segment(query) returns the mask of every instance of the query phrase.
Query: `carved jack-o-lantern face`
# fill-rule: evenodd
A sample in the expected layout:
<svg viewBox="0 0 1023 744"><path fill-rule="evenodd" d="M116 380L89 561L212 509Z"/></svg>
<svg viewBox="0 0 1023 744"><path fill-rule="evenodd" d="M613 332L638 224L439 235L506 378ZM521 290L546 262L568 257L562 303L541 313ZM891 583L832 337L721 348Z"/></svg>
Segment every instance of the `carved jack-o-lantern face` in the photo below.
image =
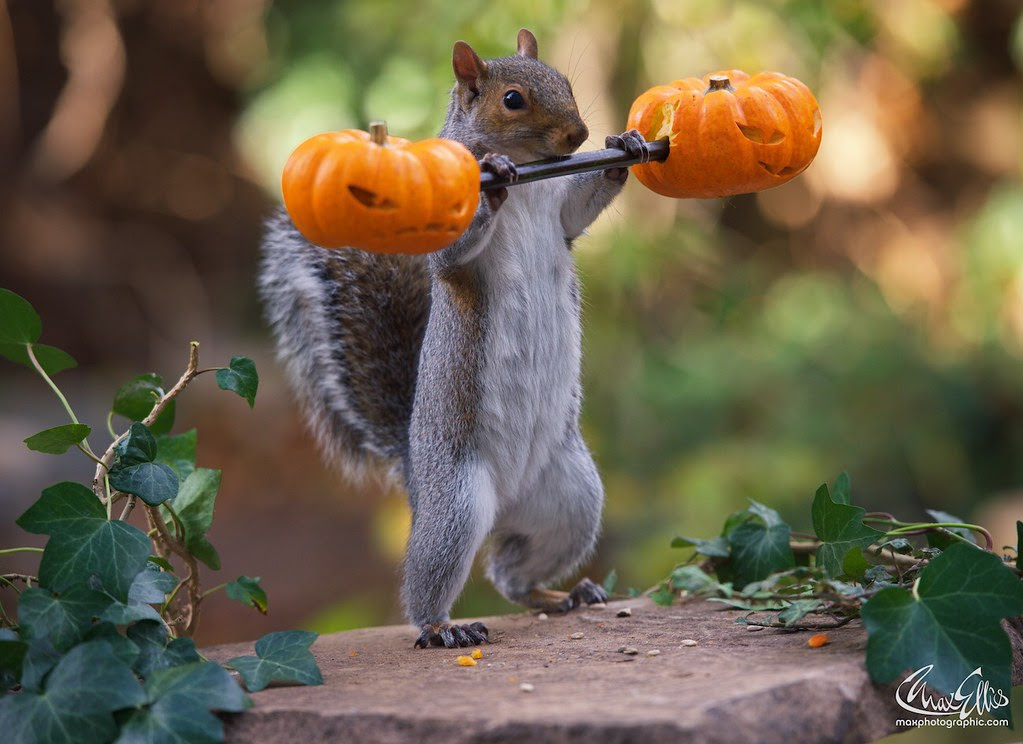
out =
<svg viewBox="0 0 1023 744"><path fill-rule="evenodd" d="M821 141L821 118L817 101L804 83L779 73L765 72L752 77L736 69L653 87L635 100L629 114L628 127L637 129L649 141L669 137L671 149L667 160L632 166L637 178L650 189L664 196L708 198L758 191L782 184L804 170L816 154Z"/></svg>
<svg viewBox="0 0 1023 744"><path fill-rule="evenodd" d="M381 124L372 134L354 129L321 134L307 140L294 151L284 169L282 184L284 203L297 229L313 243L328 248L347 246L383 253L423 253L438 250L454 242L468 228L478 204L480 179L479 165L471 153L457 141L435 138L413 143L401 138L388 137Z"/></svg>

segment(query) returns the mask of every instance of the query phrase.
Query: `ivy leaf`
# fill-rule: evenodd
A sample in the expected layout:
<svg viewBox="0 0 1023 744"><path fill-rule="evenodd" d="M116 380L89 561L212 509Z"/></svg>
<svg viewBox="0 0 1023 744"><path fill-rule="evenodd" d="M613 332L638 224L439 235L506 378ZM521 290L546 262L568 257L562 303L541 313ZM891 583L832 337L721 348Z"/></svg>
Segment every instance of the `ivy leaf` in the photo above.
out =
<svg viewBox="0 0 1023 744"><path fill-rule="evenodd" d="M22 671L21 682L22 690L33 692L41 692L43 679L63 657L62 653L56 650L48 638L38 638L29 641L22 664Z"/></svg>
<svg viewBox="0 0 1023 744"><path fill-rule="evenodd" d="M117 726L112 715L112 711L141 704L145 699L142 687L132 671L115 656L109 643L100 639L75 646L59 661L47 677L44 692L23 691L17 695L7 695L0 699L0 728L9 739L24 744L48 744L52 742L67 742L71 744L86 744L108 742L117 735Z"/></svg>
<svg viewBox="0 0 1023 744"><path fill-rule="evenodd" d="M115 602L105 610L101 619L117 625L127 625L142 620L151 620L162 623L160 614L150 605L163 602L166 596L178 583L178 579L171 574L162 571L147 561L146 567L135 577L129 590L127 602Z"/></svg>
<svg viewBox="0 0 1023 744"><path fill-rule="evenodd" d="M793 601L790 606L778 613L777 620L783 623L786 627L790 627L801 620L808 614L820 608L824 603L818 599L799 599Z"/></svg>
<svg viewBox="0 0 1023 744"><path fill-rule="evenodd" d="M131 640L139 650L139 654L133 666L135 672L145 678L149 678L154 671L200 661L194 642L189 638L170 638L163 623L159 621L143 620L130 625L126 631L127 638Z"/></svg>
<svg viewBox="0 0 1023 744"><path fill-rule="evenodd" d="M49 454L63 454L71 447L80 443L91 433L91 427L84 424L66 424L44 430L25 439L24 443L31 450Z"/></svg>
<svg viewBox="0 0 1023 744"><path fill-rule="evenodd" d="M307 685L319 685L323 682L321 673L309 648L319 635L308 631L284 631L267 634L254 645L257 656L235 657L226 664L235 669L242 675L246 688L253 692L264 689L272 682L294 682Z"/></svg>
<svg viewBox="0 0 1023 744"><path fill-rule="evenodd" d="M719 584L715 579L707 574L696 565L684 565L676 568L672 571L670 579L671 586L677 590L684 590L694 593L716 590Z"/></svg>
<svg viewBox="0 0 1023 744"><path fill-rule="evenodd" d="M185 530L185 543L188 551L212 569L217 570L221 567L219 556L213 545L207 541L205 535L212 525L215 500L220 485L221 471L212 469L197 468L181 483L178 493L173 502L174 509Z"/></svg>
<svg viewBox="0 0 1023 744"><path fill-rule="evenodd" d="M93 492L81 484L73 482L62 482L44 489L40 498L16 520L16 524L32 534L52 535L82 519L106 519L106 513L103 506Z"/></svg>
<svg viewBox="0 0 1023 744"><path fill-rule="evenodd" d="M266 615L268 600L265 592L259 585L260 577L254 577L240 576L239 578L227 584L225 590L228 597L253 608Z"/></svg>
<svg viewBox="0 0 1023 744"><path fill-rule="evenodd" d="M844 574L843 563L848 553L853 550L861 550L883 537L883 533L864 524L862 520L866 512L863 508L835 502L829 494L827 485L821 485L816 492L812 507L812 517L814 530L817 536L822 542L817 552L817 562L828 576L837 577Z"/></svg>
<svg viewBox="0 0 1023 744"><path fill-rule="evenodd" d="M7 344L30 344L38 340L42 329L41 319L29 302L12 291L0 288L0 343Z"/></svg>
<svg viewBox="0 0 1023 744"><path fill-rule="evenodd" d="M791 530L776 511L751 499L747 520L732 529L727 536L731 557L732 579L736 587L740 588L749 582L762 580L774 572L792 568L796 563L789 543Z"/></svg>
<svg viewBox="0 0 1023 744"><path fill-rule="evenodd" d="M605 577L602 583L602 587L609 596L613 595L617 586L618 580L616 569L612 568Z"/></svg>
<svg viewBox="0 0 1023 744"><path fill-rule="evenodd" d="M0 355L16 363L33 368L27 349L30 345L41 367L50 375L76 365L74 359L64 352L54 347L35 344L41 333L42 324L39 316L28 301L8 289L0 289Z"/></svg>
<svg viewBox="0 0 1023 744"><path fill-rule="evenodd" d="M653 592L649 596L652 601L661 606L669 606L675 601L676 593L670 587L668 583L664 582Z"/></svg>
<svg viewBox="0 0 1023 744"><path fill-rule="evenodd" d="M115 657L125 665L131 667L136 663L140 653L138 647L131 641L121 634L115 625L109 622L98 622L91 627L85 636L85 641L102 640L109 644Z"/></svg>
<svg viewBox="0 0 1023 744"><path fill-rule="evenodd" d="M150 744L203 744L223 741L223 724L210 710L241 712L252 703L225 669L212 662L196 662L153 671L147 679L145 687L147 705L123 717L118 743L143 742Z"/></svg>
<svg viewBox="0 0 1023 744"><path fill-rule="evenodd" d="M28 643L20 639L16 633L8 628L1 628L0 633L0 695L18 684L22 676L23 661L28 647Z"/></svg>
<svg viewBox="0 0 1023 744"><path fill-rule="evenodd" d="M149 429L140 423L132 423L128 436L117 446L118 459L108 473L111 486L121 491L137 496L150 505L158 505L176 496L178 491L178 477L168 465L154 462L157 454L157 443Z"/></svg>
<svg viewBox="0 0 1023 744"><path fill-rule="evenodd" d="M151 413L153 408L165 393L161 376L154 373L147 373L133 378L120 387L115 394L112 408L113 412L135 422L141 422ZM155 434L166 434L172 428L175 416L176 402L172 400L150 426L150 430Z"/></svg>
<svg viewBox="0 0 1023 744"><path fill-rule="evenodd" d="M972 543L977 543L971 530L964 527L950 527L948 528L940 528L928 532L926 536L928 545L943 550L960 541L948 533L956 534ZM944 511L927 509L926 513L937 523L964 523L961 518Z"/></svg>
<svg viewBox="0 0 1023 744"><path fill-rule="evenodd" d="M92 624L93 619L99 616L110 603L110 598L89 588L83 584L71 587L58 596L45 589L36 587L24 590L19 597L19 620L24 637L28 640L39 638L47 638L56 650L65 651L81 641Z"/></svg>
<svg viewBox="0 0 1023 744"><path fill-rule="evenodd" d="M249 358L242 356L231 357L228 368L218 369L216 373L216 382L221 389L235 392L249 403L251 409L253 407L258 385L258 376L254 362Z"/></svg>
<svg viewBox="0 0 1023 744"><path fill-rule="evenodd" d="M44 490L39 500L17 519L17 523L29 532L51 535L40 561L39 574L41 586L62 594L77 585L88 585L93 575L119 601L125 600L134 578L145 566L151 546L144 532L125 522L107 520L105 510L91 491L78 483L64 482Z"/></svg>
<svg viewBox="0 0 1023 744"><path fill-rule="evenodd" d="M843 471L837 478L833 486L831 497L835 504L851 505L851 479L847 471Z"/></svg>
<svg viewBox="0 0 1023 744"><path fill-rule="evenodd" d="M156 437L157 447L157 454L155 462L166 464L177 474L179 481L184 481L195 468L197 437L196 430L192 429L181 434L173 436L163 435Z"/></svg>
<svg viewBox="0 0 1023 744"><path fill-rule="evenodd" d="M730 554L730 548L727 540L724 536L719 536L709 540L690 538L679 536L672 540L671 547L676 548L692 547L696 548L696 552L709 557L729 558Z"/></svg>
<svg viewBox="0 0 1023 744"><path fill-rule="evenodd" d="M949 548L923 568L912 593L899 588L883 589L863 606L861 615L868 634L867 667L873 681L884 684L907 672L934 665L927 679L928 686L947 694L953 693L974 670L980 667L985 680L1008 696L1011 684L1011 644L1000 624L1000 619L1023 614L1023 584L994 554L960 543ZM1008 707L993 711L995 716L1008 717Z"/></svg>

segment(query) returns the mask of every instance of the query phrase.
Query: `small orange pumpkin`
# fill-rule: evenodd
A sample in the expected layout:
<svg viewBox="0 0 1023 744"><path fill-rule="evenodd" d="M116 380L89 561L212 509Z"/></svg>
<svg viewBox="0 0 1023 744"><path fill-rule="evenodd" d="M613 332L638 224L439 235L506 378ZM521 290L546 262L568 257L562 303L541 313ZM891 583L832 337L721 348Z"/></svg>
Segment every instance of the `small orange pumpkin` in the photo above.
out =
<svg viewBox="0 0 1023 744"><path fill-rule="evenodd" d="M633 101L627 127L637 129L649 141L669 137L671 149L667 160L632 166L637 178L650 189L664 196L708 198L753 192L780 185L804 170L816 155L821 141L821 117L818 103L808 88L800 81L772 71L751 76L739 70L728 70L697 78L689 78L651 88Z"/></svg>
<svg viewBox="0 0 1023 744"><path fill-rule="evenodd" d="M479 200L480 172L476 159L464 145L449 139L434 138L412 143L405 139L387 136L383 123L374 123L370 133L358 130L345 130L317 135L300 144L289 158L282 175L282 193L286 209L297 229L311 242L326 248L348 246L375 252L416 254L436 251L452 243L469 227Z"/></svg>

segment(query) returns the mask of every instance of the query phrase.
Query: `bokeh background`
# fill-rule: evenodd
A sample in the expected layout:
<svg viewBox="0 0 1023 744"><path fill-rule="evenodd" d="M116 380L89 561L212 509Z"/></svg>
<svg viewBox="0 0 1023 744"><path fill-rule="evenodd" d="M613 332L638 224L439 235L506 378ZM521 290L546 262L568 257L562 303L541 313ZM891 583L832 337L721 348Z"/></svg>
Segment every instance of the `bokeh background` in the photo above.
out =
<svg viewBox="0 0 1023 744"><path fill-rule="evenodd" d="M71 352L80 365L57 378L83 420L101 434L114 390L127 378L149 370L177 380L193 338L207 366L241 353L256 359L262 380L254 411L201 376L179 401L176 431L199 428L199 464L225 472L212 537L225 563L207 586L245 574L263 577L271 602L265 618L218 596L207 603L199 643L249 639L275 629L300 626L323 630L402 620L395 596L408 516L401 493L349 485L320 461L284 386L254 290L261 220L279 200L279 171L293 147L310 135L385 118L394 134L420 139L439 130L452 80L449 51L455 39L469 40L483 57L510 54L521 25L537 33L542 58L569 74L591 133L590 150L623 128L631 101L650 85L720 69L779 70L804 80L819 97L825 124L817 161L794 182L768 192L719 200L672 201L649 193L635 181L577 247L585 294L585 432L604 476L608 494L604 535L587 573L598 580L616 568L620 587L645 588L667 573L678 556L667 546L673 535L712 536L727 514L754 498L780 509L796 529L807 529L814 488L847 469L857 503L916 519L937 508L986 524L1001 545L1015 542L1014 519L1023 516L1023 9L1017 0L555 0L416 0L0 0L0 284L28 298L44 317L43 341ZM3 362L0 375L0 545L38 544L12 522L51 482L92 477L90 462L73 452L59 458L28 452L21 439L65 419L52 393L28 371ZM456 609L463 616L510 608L477 576Z"/></svg>

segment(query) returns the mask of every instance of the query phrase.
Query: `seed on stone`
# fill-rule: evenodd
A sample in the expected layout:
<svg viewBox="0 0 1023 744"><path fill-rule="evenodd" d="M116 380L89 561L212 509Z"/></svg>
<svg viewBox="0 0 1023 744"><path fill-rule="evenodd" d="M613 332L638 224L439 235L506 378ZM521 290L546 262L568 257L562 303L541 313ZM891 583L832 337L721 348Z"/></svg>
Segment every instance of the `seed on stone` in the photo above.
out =
<svg viewBox="0 0 1023 744"><path fill-rule="evenodd" d="M648 651L646 655L651 657L660 655L661 651L657 649L653 649Z"/></svg>
<svg viewBox="0 0 1023 744"><path fill-rule="evenodd" d="M627 607L619 610L616 614L617 617L632 617L632 612L631 608Z"/></svg>
<svg viewBox="0 0 1023 744"><path fill-rule="evenodd" d="M524 682L519 685L519 689L523 692L530 693L528 692L533 692L535 688L533 684L526 682Z"/></svg>
<svg viewBox="0 0 1023 744"><path fill-rule="evenodd" d="M574 632L568 637L573 640L578 640L583 638L584 637L584 633L580 632Z"/></svg>
<svg viewBox="0 0 1023 744"><path fill-rule="evenodd" d="M621 651L626 655L634 656L639 653L638 649L634 647L626 647Z"/></svg>
<svg viewBox="0 0 1023 744"><path fill-rule="evenodd" d="M588 605L589 609L598 610L606 609L606 603L602 602L597 602L592 604Z"/></svg>
<svg viewBox="0 0 1023 744"><path fill-rule="evenodd" d="M747 632L756 632L764 630L764 626L756 625L747 625Z"/></svg>
<svg viewBox="0 0 1023 744"><path fill-rule="evenodd" d="M693 639L685 639L680 642L680 646L687 647L697 646L698 642Z"/></svg>
<svg viewBox="0 0 1023 744"><path fill-rule="evenodd" d="M549 616L545 612L541 612L536 616L538 620L547 620Z"/></svg>

